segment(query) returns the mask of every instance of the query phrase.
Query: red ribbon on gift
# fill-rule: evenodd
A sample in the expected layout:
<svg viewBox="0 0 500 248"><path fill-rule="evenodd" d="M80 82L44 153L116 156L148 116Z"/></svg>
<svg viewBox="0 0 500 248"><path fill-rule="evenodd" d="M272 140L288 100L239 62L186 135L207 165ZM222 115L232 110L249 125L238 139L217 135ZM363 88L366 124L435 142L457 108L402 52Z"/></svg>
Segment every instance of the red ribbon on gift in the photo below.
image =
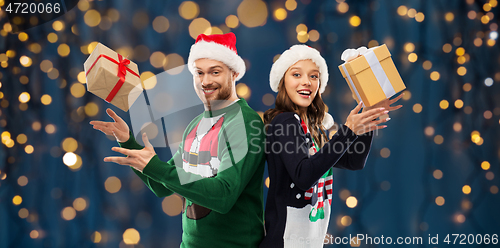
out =
<svg viewBox="0 0 500 248"><path fill-rule="evenodd" d="M140 78L140 76L129 68L126 66L130 64L130 60L126 59L127 58L123 59L123 58L120 54L116 54L118 55L119 62L114 59L106 55L102 54L97 57L97 58L87 72L86 77L100 58L105 58L114 63L118 65L118 71L117 75L119 78L119 80L108 95L105 100L107 103L111 102L118 92L123 85L125 80L125 77L128 70L131 74Z"/></svg>

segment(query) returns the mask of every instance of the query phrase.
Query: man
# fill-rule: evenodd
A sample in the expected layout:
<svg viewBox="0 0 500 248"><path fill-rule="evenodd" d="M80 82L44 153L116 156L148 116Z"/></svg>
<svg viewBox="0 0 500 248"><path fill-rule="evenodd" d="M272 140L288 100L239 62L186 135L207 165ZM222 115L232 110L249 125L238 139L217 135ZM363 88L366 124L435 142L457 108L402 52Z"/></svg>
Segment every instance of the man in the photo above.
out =
<svg viewBox="0 0 500 248"><path fill-rule="evenodd" d="M110 109L106 111L115 122L91 121L93 127L108 135L114 135L122 148L115 147L111 150L122 153L128 157L106 157L104 161L131 166L135 172L158 197L165 197L175 192L185 197L182 216L183 232L181 247L257 247L264 237L263 212L263 176L265 159L264 152L264 126L258 114L250 108L244 99L238 99L235 88L235 81L240 79L245 73L245 64L236 51L236 36L232 33L221 35L200 35L191 49L187 65L193 75L195 91L204 104L205 111L193 120L184 131L183 138L178 150L168 162L160 161L144 133L142 138L146 147L141 147L130 133L127 124Z"/></svg>

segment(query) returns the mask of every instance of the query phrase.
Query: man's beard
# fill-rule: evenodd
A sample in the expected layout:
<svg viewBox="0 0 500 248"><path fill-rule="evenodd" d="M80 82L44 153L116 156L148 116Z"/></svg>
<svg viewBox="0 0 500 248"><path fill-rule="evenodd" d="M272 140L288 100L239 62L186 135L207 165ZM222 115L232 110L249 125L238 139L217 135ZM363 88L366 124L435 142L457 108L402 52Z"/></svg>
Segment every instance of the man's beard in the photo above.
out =
<svg viewBox="0 0 500 248"><path fill-rule="evenodd" d="M214 99L207 99L207 105L209 109L215 108L218 109L225 105L225 104L230 97L231 97L232 91L232 83L230 83L229 82L228 87L221 88L223 87L219 87L219 93L218 93L216 98Z"/></svg>

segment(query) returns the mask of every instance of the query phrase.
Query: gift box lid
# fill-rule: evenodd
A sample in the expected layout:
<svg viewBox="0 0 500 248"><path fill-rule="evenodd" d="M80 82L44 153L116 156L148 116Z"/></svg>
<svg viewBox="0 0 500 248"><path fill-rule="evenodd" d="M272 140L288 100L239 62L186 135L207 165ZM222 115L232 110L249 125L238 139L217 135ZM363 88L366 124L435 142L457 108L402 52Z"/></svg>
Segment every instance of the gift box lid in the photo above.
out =
<svg viewBox="0 0 500 248"><path fill-rule="evenodd" d="M349 62L346 62L342 65L345 65L347 70L348 70L349 74L354 75L359 73L369 68L370 66L368 62L363 56L360 56ZM391 57L391 55L386 45L382 43L382 45L375 47L370 48L374 53L379 61L382 61L390 57ZM343 66L341 65L340 64L339 68L343 77L345 78L346 76L344 72L341 67Z"/></svg>

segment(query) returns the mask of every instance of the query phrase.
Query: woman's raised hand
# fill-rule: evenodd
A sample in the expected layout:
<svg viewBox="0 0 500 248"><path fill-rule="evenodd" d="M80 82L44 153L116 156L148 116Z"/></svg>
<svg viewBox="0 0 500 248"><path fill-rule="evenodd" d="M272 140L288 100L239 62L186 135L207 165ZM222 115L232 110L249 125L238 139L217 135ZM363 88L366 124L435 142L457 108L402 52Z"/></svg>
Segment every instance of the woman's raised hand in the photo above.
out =
<svg viewBox="0 0 500 248"><path fill-rule="evenodd" d="M363 108L363 112L373 109L378 108L384 107L385 109L390 111L394 111L402 107L403 105L390 106L392 105L401 99L405 94L404 92L398 96L391 100L390 99L386 99L370 107L367 107Z"/></svg>
<svg viewBox="0 0 500 248"><path fill-rule="evenodd" d="M363 112L358 114L362 107L362 102L361 102L352 110L347 118L345 125L353 131L356 135L360 135L374 130L382 129L388 126L384 125L379 125L390 120L390 118L379 120L374 120L381 116L390 112L384 108L377 108L369 110Z"/></svg>
<svg viewBox="0 0 500 248"><path fill-rule="evenodd" d="M115 112L108 108L105 112L114 120L113 122L95 121L91 121L90 124L93 125L93 128L102 132L107 135L111 135L115 137L116 138L118 142L124 142L128 140L129 138L129 128L125 121L116 114Z"/></svg>

